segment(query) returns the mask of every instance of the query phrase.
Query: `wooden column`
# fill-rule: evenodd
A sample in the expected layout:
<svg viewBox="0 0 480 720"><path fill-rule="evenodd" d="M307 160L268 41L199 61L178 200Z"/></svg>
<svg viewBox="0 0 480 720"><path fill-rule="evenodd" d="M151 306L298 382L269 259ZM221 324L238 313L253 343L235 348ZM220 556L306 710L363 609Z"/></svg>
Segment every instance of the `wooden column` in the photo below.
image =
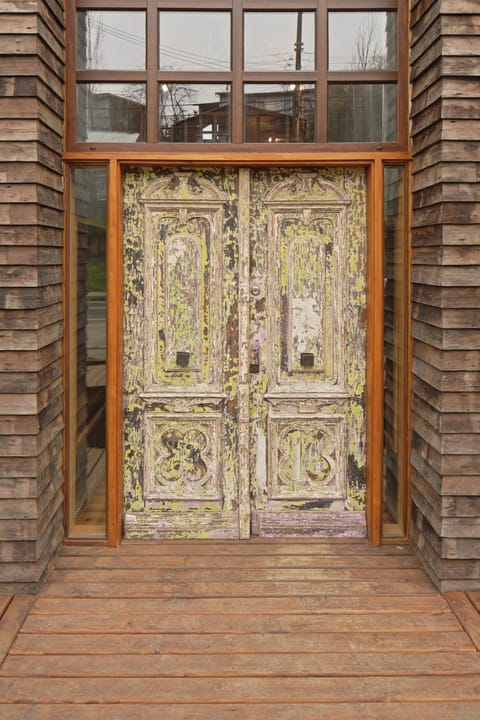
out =
<svg viewBox="0 0 480 720"><path fill-rule="evenodd" d="M62 487L62 333L62 164L64 39L63 34L63 2L59 0L0 0L0 591L34 591L63 538Z"/></svg>
<svg viewBox="0 0 480 720"><path fill-rule="evenodd" d="M476 0L413 0L411 11L412 49L412 147L414 156L413 199L413 313L414 321L412 477L413 505L412 539L415 547L436 585L443 590L480 588L480 172L480 81L478 75L480 59L480 3Z"/></svg>

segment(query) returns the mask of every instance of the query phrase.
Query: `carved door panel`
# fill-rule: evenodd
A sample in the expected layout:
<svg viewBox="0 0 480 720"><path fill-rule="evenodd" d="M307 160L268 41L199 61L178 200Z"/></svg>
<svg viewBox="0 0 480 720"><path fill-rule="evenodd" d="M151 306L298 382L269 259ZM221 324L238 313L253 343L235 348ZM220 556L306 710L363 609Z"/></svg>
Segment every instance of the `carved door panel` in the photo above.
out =
<svg viewBox="0 0 480 720"><path fill-rule="evenodd" d="M238 366L236 305L238 280L236 257L237 234L236 205L238 173L232 170L219 171L145 170L129 171L124 178L125 394L124 447L125 533L127 537L238 537L238 488L236 412Z"/></svg>
<svg viewBox="0 0 480 720"><path fill-rule="evenodd" d="M315 170L133 169L124 178L125 396L124 446L125 534L129 537L247 537L251 533L267 534L364 535L365 236L365 173L360 169Z"/></svg>
<svg viewBox="0 0 480 720"><path fill-rule="evenodd" d="M250 332L250 344L258 373L251 376L251 460L252 531L264 535L365 535L365 428L364 405L365 371L365 304L366 186L364 169L331 168L313 172L309 170L254 170L250 183L251 275L252 306Z"/></svg>

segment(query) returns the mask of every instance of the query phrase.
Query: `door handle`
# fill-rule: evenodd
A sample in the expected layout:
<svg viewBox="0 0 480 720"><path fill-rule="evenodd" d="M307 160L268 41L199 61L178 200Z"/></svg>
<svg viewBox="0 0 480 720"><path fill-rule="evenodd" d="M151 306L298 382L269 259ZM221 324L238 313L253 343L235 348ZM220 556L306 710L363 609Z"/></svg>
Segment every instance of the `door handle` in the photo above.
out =
<svg viewBox="0 0 480 720"><path fill-rule="evenodd" d="M300 363L303 368L313 368L314 366L314 354L310 352L302 352L300 355Z"/></svg>
<svg viewBox="0 0 480 720"><path fill-rule="evenodd" d="M177 366L182 367L188 367L190 359L190 353L185 351L177 351L176 354L176 362Z"/></svg>
<svg viewBox="0 0 480 720"><path fill-rule="evenodd" d="M250 359L249 372L252 374L258 374L260 369L260 363L259 350L253 349L250 353Z"/></svg>

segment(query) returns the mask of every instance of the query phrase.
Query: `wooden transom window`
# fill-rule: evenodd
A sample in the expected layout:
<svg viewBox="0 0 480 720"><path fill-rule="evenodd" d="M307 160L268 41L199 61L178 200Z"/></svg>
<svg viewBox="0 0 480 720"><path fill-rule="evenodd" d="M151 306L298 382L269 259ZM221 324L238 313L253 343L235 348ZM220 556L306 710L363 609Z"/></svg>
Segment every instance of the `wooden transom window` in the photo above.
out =
<svg viewBox="0 0 480 720"><path fill-rule="evenodd" d="M69 149L90 149L125 146L138 149L202 145L249 146L286 144L296 149L321 145L396 150L405 149L407 133L406 100L406 23L404 3L391 0L204 0L200 3L192 0L77 0L68 17L68 91L67 134Z"/></svg>

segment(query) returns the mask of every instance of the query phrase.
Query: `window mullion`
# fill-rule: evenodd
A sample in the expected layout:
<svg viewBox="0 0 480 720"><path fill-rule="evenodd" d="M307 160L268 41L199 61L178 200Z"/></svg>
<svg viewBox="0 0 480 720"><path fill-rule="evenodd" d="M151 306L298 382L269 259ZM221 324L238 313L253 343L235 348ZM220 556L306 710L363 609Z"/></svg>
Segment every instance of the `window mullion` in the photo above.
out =
<svg viewBox="0 0 480 720"><path fill-rule="evenodd" d="M154 3L149 3L147 10L146 23L147 21L146 46L147 88L146 87L147 109L147 141L150 143L155 143L159 141L158 121L159 117L157 72L158 66L158 45L159 41L158 24L158 11Z"/></svg>
<svg viewBox="0 0 480 720"><path fill-rule="evenodd" d="M193 143L227 143L237 147L245 143L280 142L305 146L329 146L346 142L358 145L385 143L407 147L408 79L406 68L408 62L407 5L396 0L205 0L127 0L75 0L67 13L68 31L75 41L67 45L67 105L73 110L67 114L67 148L88 143L132 147L134 142L153 148L160 142ZM76 43L86 47L86 41L75 33L75 11L85 16L97 10L106 17L100 39L105 45L105 56L96 63L80 63L74 58ZM348 51L355 51L363 26L369 22L376 26L380 60L366 67L349 61ZM178 85L183 92L175 102L182 104L177 115L168 116L172 131L160 137L162 84L173 92ZM145 64L142 68L140 44L134 40L142 35L145 43ZM228 64L227 14L231 23L230 68ZM393 61L393 19L396 23L396 67ZM159 24L160 7L173 25ZM301 31L305 52L300 59L297 48ZM145 15L146 33L139 24L139 15ZM160 34L165 50L161 56L159 48ZM130 26L128 14L135 16Z"/></svg>
<svg viewBox="0 0 480 720"><path fill-rule="evenodd" d="M316 91L316 120L315 124L316 132L316 142L321 143L327 143L328 111L327 94L328 52L328 0L318 0L316 23L316 68L317 72Z"/></svg>
<svg viewBox="0 0 480 720"><path fill-rule="evenodd" d="M232 41L231 45L232 59L231 57L233 75L231 93L231 123L232 143L243 143L243 2L234 2L232 9Z"/></svg>

